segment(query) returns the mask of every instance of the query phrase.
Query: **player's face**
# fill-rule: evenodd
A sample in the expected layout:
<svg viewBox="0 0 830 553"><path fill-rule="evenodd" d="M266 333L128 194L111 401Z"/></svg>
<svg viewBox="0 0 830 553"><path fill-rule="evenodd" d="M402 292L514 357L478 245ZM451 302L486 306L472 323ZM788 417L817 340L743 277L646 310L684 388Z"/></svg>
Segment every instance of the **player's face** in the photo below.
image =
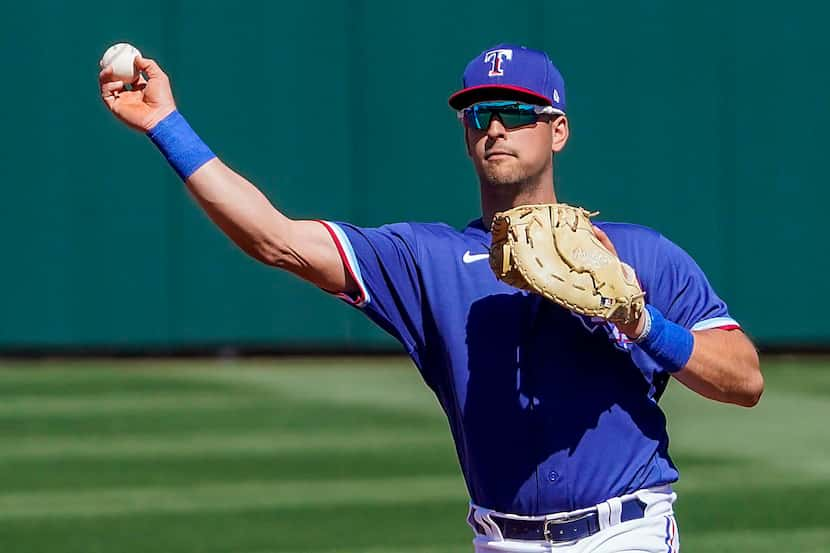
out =
<svg viewBox="0 0 830 553"><path fill-rule="evenodd" d="M534 182L546 176L546 172L552 174L552 154L564 148L568 135L567 117L561 115L541 116L537 122L514 128L507 128L500 118L494 114L487 129L478 129L466 127L466 139L468 151L480 180L484 183L495 185L520 185Z"/></svg>

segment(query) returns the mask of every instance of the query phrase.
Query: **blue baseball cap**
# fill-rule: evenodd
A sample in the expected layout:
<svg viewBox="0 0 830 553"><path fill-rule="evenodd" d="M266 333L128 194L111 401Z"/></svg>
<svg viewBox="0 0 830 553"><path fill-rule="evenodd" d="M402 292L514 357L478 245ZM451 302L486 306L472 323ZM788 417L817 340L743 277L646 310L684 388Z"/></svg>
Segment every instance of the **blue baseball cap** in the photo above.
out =
<svg viewBox="0 0 830 553"><path fill-rule="evenodd" d="M564 79L545 52L518 45L503 43L486 50L469 62L463 74L462 83L463 88L452 95L449 99L449 103L452 108L459 110L478 102L492 100L510 100L514 99L535 104L548 105L565 114L565 98Z"/></svg>

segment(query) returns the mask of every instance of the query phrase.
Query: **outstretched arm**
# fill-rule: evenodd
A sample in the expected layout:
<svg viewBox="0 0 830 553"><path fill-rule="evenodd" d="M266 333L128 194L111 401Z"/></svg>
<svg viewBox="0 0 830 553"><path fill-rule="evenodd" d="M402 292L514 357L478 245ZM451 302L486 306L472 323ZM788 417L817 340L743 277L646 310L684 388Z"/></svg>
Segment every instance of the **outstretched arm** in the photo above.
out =
<svg viewBox="0 0 830 553"><path fill-rule="evenodd" d="M323 225L316 221L292 220L276 209L259 189L243 177L229 168L217 158L213 158L186 180L188 189L214 223L245 252L263 263L289 271L325 290L335 293L353 294L358 287L345 269L333 240Z"/></svg>
<svg viewBox="0 0 830 553"><path fill-rule="evenodd" d="M334 242L323 225L315 221L296 221L285 216L274 207L260 190L247 180L210 154L204 162L188 174L182 174L189 190L211 219L245 252L264 263L287 270L330 292L351 294L356 291L357 285L344 267ZM115 116L130 127L144 133L152 132L162 122L175 115L176 107L168 77L154 60L138 57L135 61L136 68L144 74L133 90L126 90L123 82L113 78L111 66L99 73L99 84L103 102Z"/></svg>

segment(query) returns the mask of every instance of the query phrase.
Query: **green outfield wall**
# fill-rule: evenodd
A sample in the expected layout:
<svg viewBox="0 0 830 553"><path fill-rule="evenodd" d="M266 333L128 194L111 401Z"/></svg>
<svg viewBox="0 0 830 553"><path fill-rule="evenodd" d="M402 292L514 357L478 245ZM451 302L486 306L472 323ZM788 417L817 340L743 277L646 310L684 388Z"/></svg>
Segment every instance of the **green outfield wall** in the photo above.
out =
<svg viewBox="0 0 830 553"><path fill-rule="evenodd" d="M139 3L32 1L5 4L0 45L3 60L0 230L5 248L0 276L0 351L30 348L172 348L231 344L283 348L387 348L395 345L355 311L289 275L261 266L237 250L203 215L148 140L117 123L99 102L96 62L109 43L128 40L169 72L180 109L223 160L254 182L290 217L346 220L368 226L403 220L444 221L460 227L478 215L477 183L464 151L461 130L446 102L468 60L487 46L506 40L548 50L565 76L572 132L570 145L557 161L557 186L561 200L600 210L604 219L637 222L657 228L695 256L748 332L764 345L830 344L821 301L830 265L825 229L829 197L826 170L830 123L827 24L830 8L809 1L587 2L563 1L388 2L372 1L269 2L151 1Z"/></svg>

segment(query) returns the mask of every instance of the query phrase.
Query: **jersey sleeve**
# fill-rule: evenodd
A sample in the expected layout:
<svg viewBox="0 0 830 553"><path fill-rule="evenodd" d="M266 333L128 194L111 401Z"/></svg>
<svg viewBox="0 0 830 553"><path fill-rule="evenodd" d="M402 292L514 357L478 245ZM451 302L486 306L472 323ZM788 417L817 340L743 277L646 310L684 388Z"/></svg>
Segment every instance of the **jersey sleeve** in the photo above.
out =
<svg viewBox="0 0 830 553"><path fill-rule="evenodd" d="M337 294L341 299L365 312L373 321L403 344L410 355L415 355L424 343L422 297L423 288L420 276L418 246L412 225L404 222L375 228L364 228L346 223L321 221L332 237L346 269L360 288L355 296Z"/></svg>
<svg viewBox="0 0 830 553"><path fill-rule="evenodd" d="M702 330L714 328L734 329L741 327L730 315L726 304L716 293L698 264L680 247L661 235L657 243L654 270L644 278L643 284L647 292L646 301L656 307L670 320L690 330Z"/></svg>

